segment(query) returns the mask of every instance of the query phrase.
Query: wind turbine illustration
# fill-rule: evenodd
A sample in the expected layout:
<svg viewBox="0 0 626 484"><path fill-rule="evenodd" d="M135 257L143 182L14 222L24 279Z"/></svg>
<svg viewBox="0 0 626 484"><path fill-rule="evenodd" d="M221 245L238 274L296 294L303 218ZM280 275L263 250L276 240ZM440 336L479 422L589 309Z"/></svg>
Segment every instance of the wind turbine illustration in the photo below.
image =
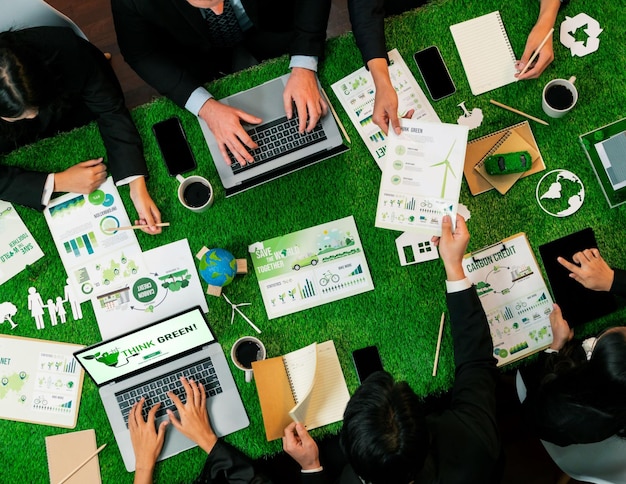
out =
<svg viewBox="0 0 626 484"><path fill-rule="evenodd" d="M440 198L444 198L446 186L448 171L452 174L452 176L456 178L456 176L450 165L449 159L448 159L455 145L456 141L455 139L448 153L443 161L429 166L434 167L442 165L445 165L445 169L444 174Z"/></svg>

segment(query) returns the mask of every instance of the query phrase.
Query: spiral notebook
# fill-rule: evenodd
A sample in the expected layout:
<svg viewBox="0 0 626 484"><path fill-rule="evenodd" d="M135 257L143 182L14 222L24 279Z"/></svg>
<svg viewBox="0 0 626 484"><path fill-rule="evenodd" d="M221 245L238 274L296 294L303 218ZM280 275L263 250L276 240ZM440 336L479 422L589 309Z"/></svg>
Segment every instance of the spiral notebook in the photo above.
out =
<svg viewBox="0 0 626 484"><path fill-rule="evenodd" d="M473 94L478 95L517 81L515 65L516 57L511 45L499 11L494 12L450 26L450 29Z"/></svg>
<svg viewBox="0 0 626 484"><path fill-rule="evenodd" d="M546 167L528 121L524 121L486 135L468 142L464 164L464 174L472 195L476 195L495 188L502 194L506 193L513 185L519 179L544 170ZM528 151L532 157L532 164L531 169L525 172L506 175L489 175L484 168L484 162L487 157L496 153L516 152L517 151Z"/></svg>
<svg viewBox="0 0 626 484"><path fill-rule="evenodd" d="M284 355L252 363L267 439L269 441L282 437L286 426L294 421L303 423L308 430L342 420L344 411L350 397L333 340L318 344L316 343Z"/></svg>

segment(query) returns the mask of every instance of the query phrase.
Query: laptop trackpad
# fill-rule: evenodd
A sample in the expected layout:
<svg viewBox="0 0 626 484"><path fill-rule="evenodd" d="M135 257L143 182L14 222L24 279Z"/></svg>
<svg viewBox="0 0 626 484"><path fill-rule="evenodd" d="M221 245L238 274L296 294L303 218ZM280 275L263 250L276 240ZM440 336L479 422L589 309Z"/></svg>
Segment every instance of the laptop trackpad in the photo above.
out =
<svg viewBox="0 0 626 484"><path fill-rule="evenodd" d="M284 86L282 77L271 80L261 89L256 88L238 93L231 96L227 99L228 104L261 118L266 122L285 116L284 106L282 100Z"/></svg>

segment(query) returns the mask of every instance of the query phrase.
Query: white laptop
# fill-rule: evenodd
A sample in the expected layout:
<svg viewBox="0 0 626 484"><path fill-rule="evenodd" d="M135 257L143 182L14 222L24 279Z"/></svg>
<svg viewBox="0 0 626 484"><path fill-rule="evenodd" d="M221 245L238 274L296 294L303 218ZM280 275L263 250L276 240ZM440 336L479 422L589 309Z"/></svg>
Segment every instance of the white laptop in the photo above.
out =
<svg viewBox="0 0 626 484"><path fill-rule="evenodd" d="M218 148L217 141L205 122L200 117L198 119L227 197L336 155L349 149L343 142L337 123L329 109L310 133L298 134L297 129L299 123L294 107L294 117L287 121L283 101L283 91L290 74L286 74L255 87L235 94L220 100L224 104L238 108L263 120L260 125L242 124L244 128L260 147L251 152L255 162L241 166L233 157L229 167Z"/></svg>
<svg viewBox="0 0 626 484"><path fill-rule="evenodd" d="M162 401L156 421L156 425L167 418L166 408L176 409L165 393L172 390L185 402L185 394L180 382L180 374L202 383L207 392L207 406L212 427L217 436L223 436L249 426L249 421L224 353L199 306L168 318L78 351L73 354L99 388L100 395L127 470L131 473L135 468L135 459L127 425L128 414L132 405L142 397L146 397L144 408L144 418L151 407L158 401ZM166 429L165 443L158 460L162 460L197 445L170 425Z"/></svg>

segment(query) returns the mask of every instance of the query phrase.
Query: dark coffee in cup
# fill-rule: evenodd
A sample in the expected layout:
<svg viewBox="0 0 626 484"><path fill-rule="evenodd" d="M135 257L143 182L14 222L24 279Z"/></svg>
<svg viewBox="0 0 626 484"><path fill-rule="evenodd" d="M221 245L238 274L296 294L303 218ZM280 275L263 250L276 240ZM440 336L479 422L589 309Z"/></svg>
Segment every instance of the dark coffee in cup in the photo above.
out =
<svg viewBox="0 0 626 484"><path fill-rule="evenodd" d="M242 341L235 350L235 356L237 360L240 364L246 368L250 369L252 366L252 362L256 361L262 357L263 353L261 348L256 342L252 341Z"/></svg>
<svg viewBox="0 0 626 484"><path fill-rule="evenodd" d="M545 100L553 109L562 110L570 108L574 102L574 96L572 92L565 86L560 84L555 84L548 88L545 94Z"/></svg>
<svg viewBox="0 0 626 484"><path fill-rule="evenodd" d="M188 184L184 189L183 194L183 198L186 204L191 207L196 208L204 206L209 200L211 195L210 188L206 185L200 182L196 181Z"/></svg>

